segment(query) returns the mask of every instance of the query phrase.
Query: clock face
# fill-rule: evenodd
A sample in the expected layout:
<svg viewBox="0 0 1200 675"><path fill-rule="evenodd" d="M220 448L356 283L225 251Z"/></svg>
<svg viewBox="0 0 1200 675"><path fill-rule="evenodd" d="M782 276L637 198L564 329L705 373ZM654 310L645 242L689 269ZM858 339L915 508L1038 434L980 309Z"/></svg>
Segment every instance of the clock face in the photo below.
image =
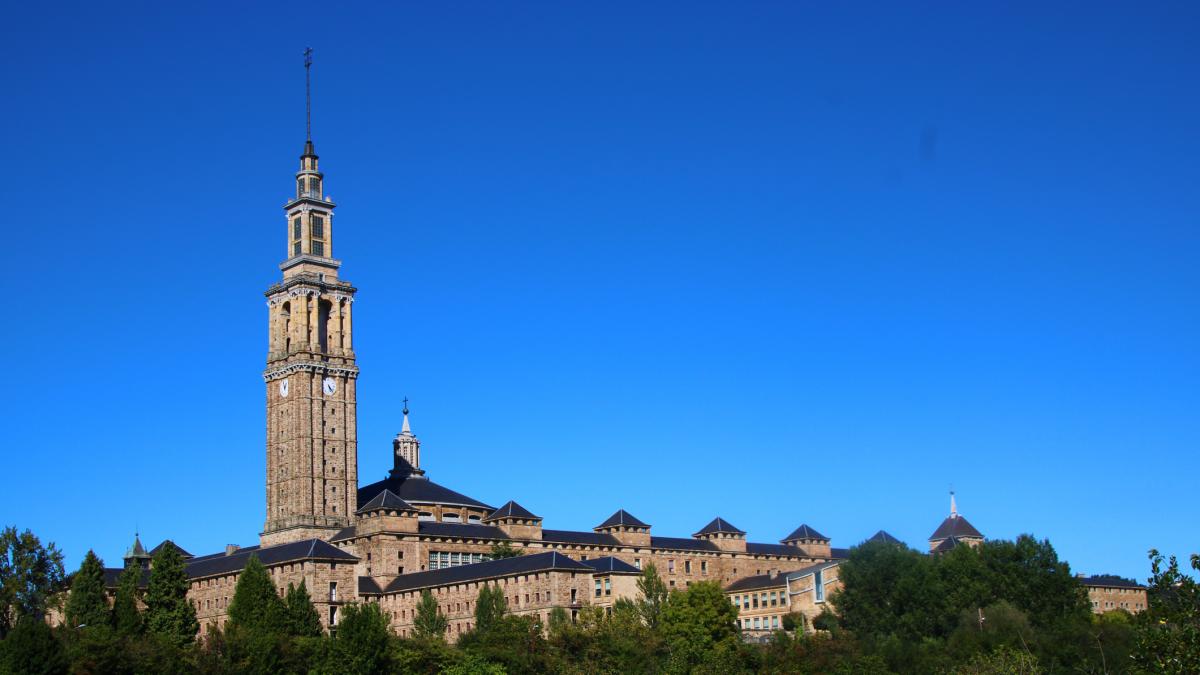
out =
<svg viewBox="0 0 1200 675"><path fill-rule="evenodd" d="M279 392L282 397L287 397L289 393L289 381L286 377L279 382Z"/></svg>
<svg viewBox="0 0 1200 675"><path fill-rule="evenodd" d="M323 392L327 395L333 394L336 390L336 381L330 377L325 377L322 383Z"/></svg>

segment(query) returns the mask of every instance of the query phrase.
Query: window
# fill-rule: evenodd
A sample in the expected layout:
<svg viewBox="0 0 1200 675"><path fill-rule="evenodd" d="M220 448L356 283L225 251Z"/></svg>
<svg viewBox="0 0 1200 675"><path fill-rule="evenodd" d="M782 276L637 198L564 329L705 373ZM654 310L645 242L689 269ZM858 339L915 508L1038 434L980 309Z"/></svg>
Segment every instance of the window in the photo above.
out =
<svg viewBox="0 0 1200 675"><path fill-rule="evenodd" d="M779 618L778 616L774 616L771 621L772 625L772 628L778 629L779 627Z"/></svg>
<svg viewBox="0 0 1200 675"><path fill-rule="evenodd" d="M634 566L638 569L642 569L642 560L639 558L635 558L634 562Z"/></svg>
<svg viewBox="0 0 1200 675"><path fill-rule="evenodd" d="M329 602L337 602L337 582L329 582Z"/></svg>
<svg viewBox="0 0 1200 675"><path fill-rule="evenodd" d="M576 601L577 593L577 589L573 588L572 588L570 592L571 603L575 603Z"/></svg>
<svg viewBox="0 0 1200 675"><path fill-rule="evenodd" d="M758 607L758 598L757 594L751 596L752 604L753 609Z"/></svg>
<svg viewBox="0 0 1200 675"><path fill-rule="evenodd" d="M461 522L460 514L451 512L443 513L442 518L443 522Z"/></svg>
<svg viewBox="0 0 1200 675"><path fill-rule="evenodd" d="M814 602L823 602L825 599L825 595L823 579L823 570L817 570L814 574L814 578L813 582L814 586Z"/></svg>
<svg viewBox="0 0 1200 675"><path fill-rule="evenodd" d="M675 562L673 559L668 561L668 572L672 574L675 572Z"/></svg>
<svg viewBox="0 0 1200 675"><path fill-rule="evenodd" d="M602 582L599 578L594 581L594 588L595 586L594 593L595 597L601 597Z"/></svg>
<svg viewBox="0 0 1200 675"><path fill-rule="evenodd" d="M292 221L293 226L292 233L292 239L297 240L301 239L302 234L301 223L301 218L297 216Z"/></svg>
<svg viewBox="0 0 1200 675"><path fill-rule="evenodd" d="M701 567L700 567L702 576L703 575L707 575L708 571L707 561L701 561Z"/></svg>
<svg viewBox="0 0 1200 675"><path fill-rule="evenodd" d="M606 596L612 596L612 584L610 578L606 578L604 581L604 588Z"/></svg>
<svg viewBox="0 0 1200 675"><path fill-rule="evenodd" d="M684 567L686 575L687 574L691 574L692 572L692 567L691 560L686 560L685 563Z"/></svg>
<svg viewBox="0 0 1200 675"><path fill-rule="evenodd" d="M313 214L311 217L311 233L313 238L318 239L324 239L324 216L319 214Z"/></svg>
<svg viewBox="0 0 1200 675"><path fill-rule="evenodd" d="M311 245L312 245L312 251L313 255L324 256L324 243L320 241L313 241Z"/></svg>
<svg viewBox="0 0 1200 675"><path fill-rule="evenodd" d="M336 626L337 622L337 606L329 606L329 624L332 628L332 626Z"/></svg>
<svg viewBox="0 0 1200 675"><path fill-rule="evenodd" d="M302 252L301 242L298 240L293 243L293 255L300 255Z"/></svg>

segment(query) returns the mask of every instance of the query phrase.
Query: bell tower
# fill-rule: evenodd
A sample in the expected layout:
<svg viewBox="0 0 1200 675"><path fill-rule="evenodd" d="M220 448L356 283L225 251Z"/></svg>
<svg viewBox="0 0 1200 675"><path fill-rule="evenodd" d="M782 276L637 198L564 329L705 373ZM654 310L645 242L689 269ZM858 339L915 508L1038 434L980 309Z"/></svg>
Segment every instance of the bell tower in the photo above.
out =
<svg viewBox="0 0 1200 675"><path fill-rule="evenodd" d="M263 546L310 538L327 538L350 524L357 505L356 365L352 342L352 306L356 289L337 275L341 262L333 258L333 211L336 205L324 191L324 179L311 137L311 95L307 95L308 132L295 181L294 196L286 202L286 258L280 265L283 279L266 290L269 319L269 342L266 371L266 522L260 540ZM305 50L306 94L310 91L311 50Z"/></svg>

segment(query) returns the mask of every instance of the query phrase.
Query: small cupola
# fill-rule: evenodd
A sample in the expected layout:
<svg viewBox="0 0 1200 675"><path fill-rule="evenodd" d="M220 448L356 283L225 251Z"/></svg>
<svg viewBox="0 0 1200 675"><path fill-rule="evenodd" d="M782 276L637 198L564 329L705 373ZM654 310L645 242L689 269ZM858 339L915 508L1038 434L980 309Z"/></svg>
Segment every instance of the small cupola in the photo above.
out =
<svg viewBox="0 0 1200 675"><path fill-rule="evenodd" d="M595 532L614 536L620 543L630 546L650 546L650 525L633 516L626 511L622 509L616 512L599 525L593 528Z"/></svg>
<svg viewBox="0 0 1200 675"><path fill-rule="evenodd" d="M796 547L802 550L811 557L818 558L827 558L831 555L830 546L830 539L806 524L802 524L780 542L786 545Z"/></svg>
<svg viewBox="0 0 1200 675"><path fill-rule="evenodd" d="M420 440L412 433L409 420L408 398L404 398L402 429L393 440L394 467L390 472L393 477L423 476L424 472L420 467Z"/></svg>
<svg viewBox="0 0 1200 675"><path fill-rule="evenodd" d="M482 519L483 524L497 527L512 539L531 540L540 540L542 536L542 519L511 499L505 504Z"/></svg>
<svg viewBox="0 0 1200 675"><path fill-rule="evenodd" d="M976 546L984 542L984 536L962 516L957 511L955 493L950 491L950 514L943 521L929 538L929 550L943 552L961 544Z"/></svg>
<svg viewBox="0 0 1200 675"><path fill-rule="evenodd" d="M694 538L711 542L723 551L746 552L746 533L722 518L717 517L693 535Z"/></svg>
<svg viewBox="0 0 1200 675"><path fill-rule="evenodd" d="M136 565L145 569L149 568L152 557L152 555L145 550L140 540L139 534L135 532L135 539L133 543L126 552L124 556L124 561L125 567Z"/></svg>

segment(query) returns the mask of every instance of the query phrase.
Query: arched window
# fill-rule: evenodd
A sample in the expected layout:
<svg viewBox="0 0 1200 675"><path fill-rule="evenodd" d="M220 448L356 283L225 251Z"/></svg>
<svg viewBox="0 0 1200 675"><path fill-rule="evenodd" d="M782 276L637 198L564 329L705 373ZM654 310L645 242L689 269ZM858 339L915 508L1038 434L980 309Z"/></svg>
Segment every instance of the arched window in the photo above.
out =
<svg viewBox="0 0 1200 675"><path fill-rule="evenodd" d="M329 332L329 320L332 309L332 304L329 300L321 299L318 305L318 335L319 351L323 353L327 353L329 344L328 336Z"/></svg>

